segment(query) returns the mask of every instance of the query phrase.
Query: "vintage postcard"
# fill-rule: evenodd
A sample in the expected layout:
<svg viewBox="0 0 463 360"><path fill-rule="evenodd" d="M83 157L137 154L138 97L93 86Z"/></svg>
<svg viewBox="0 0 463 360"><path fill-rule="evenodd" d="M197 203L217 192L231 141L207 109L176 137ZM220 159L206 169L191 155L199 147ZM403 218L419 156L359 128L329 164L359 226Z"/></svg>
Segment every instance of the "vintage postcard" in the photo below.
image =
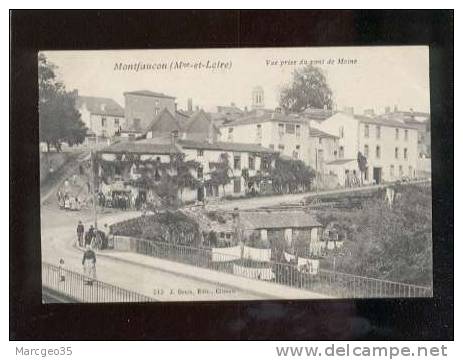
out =
<svg viewBox="0 0 463 360"><path fill-rule="evenodd" d="M44 51L38 53L42 277L42 302L147 302L299 299L432 297L432 229L429 61L428 47L421 46L390 47L263 48L84 51Z"/></svg>

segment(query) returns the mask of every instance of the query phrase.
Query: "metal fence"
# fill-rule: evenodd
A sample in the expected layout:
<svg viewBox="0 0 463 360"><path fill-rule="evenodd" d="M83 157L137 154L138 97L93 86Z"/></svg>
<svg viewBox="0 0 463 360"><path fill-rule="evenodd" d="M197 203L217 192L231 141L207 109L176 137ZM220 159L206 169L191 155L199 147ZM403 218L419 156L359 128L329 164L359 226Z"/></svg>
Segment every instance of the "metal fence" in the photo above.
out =
<svg viewBox="0 0 463 360"><path fill-rule="evenodd" d="M116 302L153 302L155 299L109 284L96 280L90 286L87 282L88 278L82 274L75 272L47 263L42 262L42 288L49 289L77 302L101 303Z"/></svg>
<svg viewBox="0 0 463 360"><path fill-rule="evenodd" d="M253 260L240 257L234 257L228 254L220 254L214 253L214 260L211 248L200 248L149 240L132 238L131 245L129 250L141 254L155 257L236 275L303 289L340 298L381 298L388 297L392 298L409 297L432 297L432 288L360 276L338 272L323 270L321 269L314 275L302 270L293 264L274 261L260 263ZM114 246L118 248L118 241L123 239L114 236Z"/></svg>

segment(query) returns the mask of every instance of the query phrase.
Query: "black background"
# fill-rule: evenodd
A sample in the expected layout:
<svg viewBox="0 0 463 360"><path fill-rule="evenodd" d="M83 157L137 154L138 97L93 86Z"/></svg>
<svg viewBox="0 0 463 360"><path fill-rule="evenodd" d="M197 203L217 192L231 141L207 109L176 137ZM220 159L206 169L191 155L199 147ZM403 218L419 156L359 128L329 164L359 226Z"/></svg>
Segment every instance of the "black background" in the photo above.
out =
<svg viewBox="0 0 463 360"><path fill-rule="evenodd" d="M344 339L453 340L453 11L293 11L11 11L10 92L10 340L54 340L209 339L307 339L340 340ZM49 49L113 49L312 46L360 46L365 45L430 45L432 136L434 297L430 299L289 301L222 302L89 305L83 304L41 305L39 158L37 98L37 51Z"/></svg>

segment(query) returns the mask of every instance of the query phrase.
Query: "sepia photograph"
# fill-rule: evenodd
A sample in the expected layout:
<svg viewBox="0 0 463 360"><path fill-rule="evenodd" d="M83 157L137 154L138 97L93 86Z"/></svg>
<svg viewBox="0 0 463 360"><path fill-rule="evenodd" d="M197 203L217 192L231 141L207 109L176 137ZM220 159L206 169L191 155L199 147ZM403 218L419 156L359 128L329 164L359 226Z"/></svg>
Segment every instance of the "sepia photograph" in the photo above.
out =
<svg viewBox="0 0 463 360"><path fill-rule="evenodd" d="M41 276L43 303L119 303L326 299L425 298L433 297L430 78L429 48L425 46L366 46L362 47L313 47L137 50L46 50L37 53L40 169Z"/></svg>

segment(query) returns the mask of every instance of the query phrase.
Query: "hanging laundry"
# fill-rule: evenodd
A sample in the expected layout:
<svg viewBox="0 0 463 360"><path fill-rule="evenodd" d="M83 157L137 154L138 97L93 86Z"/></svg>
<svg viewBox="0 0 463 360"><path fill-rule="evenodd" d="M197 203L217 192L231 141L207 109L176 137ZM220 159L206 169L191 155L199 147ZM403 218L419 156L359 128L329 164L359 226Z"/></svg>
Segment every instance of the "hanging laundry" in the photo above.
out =
<svg viewBox="0 0 463 360"><path fill-rule="evenodd" d="M296 256L288 253L285 250L284 254L285 260L288 262L290 262L294 260Z"/></svg>
<svg viewBox="0 0 463 360"><path fill-rule="evenodd" d="M243 256L244 258L262 262L269 262L271 257L271 249L265 249L255 248L247 246L244 246Z"/></svg>
<svg viewBox="0 0 463 360"><path fill-rule="evenodd" d="M233 247L219 248L212 248L212 261L215 262L221 262L232 261L237 260L241 258L241 249L238 245Z"/></svg>

